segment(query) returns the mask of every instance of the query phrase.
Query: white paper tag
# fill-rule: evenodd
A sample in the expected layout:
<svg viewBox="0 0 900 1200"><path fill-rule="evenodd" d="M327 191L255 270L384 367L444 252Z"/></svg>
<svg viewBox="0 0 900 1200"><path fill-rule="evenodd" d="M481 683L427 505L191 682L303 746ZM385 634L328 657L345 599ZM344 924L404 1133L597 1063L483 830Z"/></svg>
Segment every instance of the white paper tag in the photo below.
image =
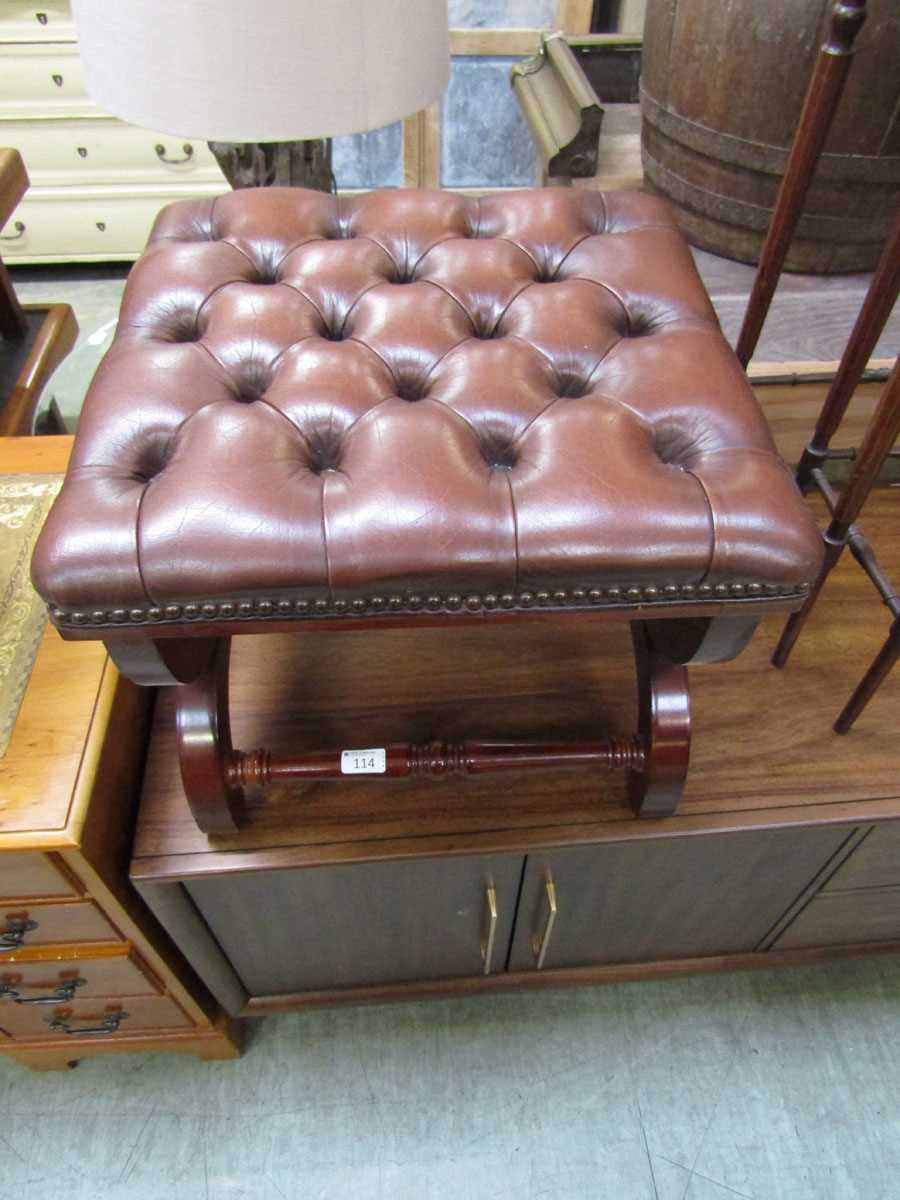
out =
<svg viewBox="0 0 900 1200"><path fill-rule="evenodd" d="M341 774L382 774L386 772L386 752L384 748L344 750L341 753Z"/></svg>

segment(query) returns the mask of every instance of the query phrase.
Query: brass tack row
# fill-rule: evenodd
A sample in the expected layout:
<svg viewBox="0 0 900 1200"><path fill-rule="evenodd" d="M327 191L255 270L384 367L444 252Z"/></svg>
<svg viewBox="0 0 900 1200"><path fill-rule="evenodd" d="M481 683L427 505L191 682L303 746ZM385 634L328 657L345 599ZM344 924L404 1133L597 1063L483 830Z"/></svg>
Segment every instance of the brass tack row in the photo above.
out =
<svg viewBox="0 0 900 1200"><path fill-rule="evenodd" d="M808 592L810 584L736 583L584 588L477 594L420 594L377 596L349 600L327 598L196 602L139 608L85 611L50 609L55 624L88 625L159 623L169 621L219 621L333 615L359 616L368 613L513 610L540 607L586 607L791 596Z"/></svg>

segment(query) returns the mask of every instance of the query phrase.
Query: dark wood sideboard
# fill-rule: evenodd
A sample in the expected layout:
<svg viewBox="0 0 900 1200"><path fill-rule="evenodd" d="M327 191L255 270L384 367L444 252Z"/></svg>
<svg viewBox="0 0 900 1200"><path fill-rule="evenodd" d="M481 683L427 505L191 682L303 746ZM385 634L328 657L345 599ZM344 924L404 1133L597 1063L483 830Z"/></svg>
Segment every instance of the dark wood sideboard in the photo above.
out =
<svg viewBox="0 0 900 1200"><path fill-rule="evenodd" d="M253 804L240 834L210 840L196 828L183 797L174 750L171 697L159 696L130 877L225 1010L246 1016L310 1005L611 980L800 963L826 957L900 950L900 676L896 672L849 737L831 733L833 717L883 632L879 601L853 564L840 564L786 672L768 666L780 622L769 620L737 662L692 670L695 725L692 767L686 794L676 817L640 822L631 815L620 779L580 771L439 781L377 782L368 777L309 786L275 785ZM632 727L634 702L627 632L578 619L559 624L458 629L239 638L234 647L232 710L236 744L290 752L310 746L365 747L435 735L591 735L596 722L616 734ZM900 570L895 494L875 493L867 511L867 527L891 571Z"/></svg>

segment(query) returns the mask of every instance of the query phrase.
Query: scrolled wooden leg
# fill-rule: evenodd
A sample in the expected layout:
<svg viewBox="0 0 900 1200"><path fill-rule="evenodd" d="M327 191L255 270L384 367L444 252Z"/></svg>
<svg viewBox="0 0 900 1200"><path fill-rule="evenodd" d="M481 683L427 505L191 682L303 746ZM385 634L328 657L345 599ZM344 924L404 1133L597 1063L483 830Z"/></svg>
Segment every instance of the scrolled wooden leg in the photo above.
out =
<svg viewBox="0 0 900 1200"><path fill-rule="evenodd" d="M191 810L200 829L209 834L232 833L236 831L243 806L243 791L233 780L232 767L234 756L231 739L228 695L230 638L218 639L205 669L195 681L183 685L177 691L176 732L182 781Z"/></svg>
<svg viewBox="0 0 900 1200"><path fill-rule="evenodd" d="M629 798L636 816L647 818L662 817L674 813L681 798L688 770L690 751L690 705L687 668L665 656L655 645L646 622L632 622L632 633L638 681L638 736L644 748L644 766L629 770Z"/></svg>
<svg viewBox="0 0 900 1200"><path fill-rule="evenodd" d="M217 646L218 639L209 638L154 639L145 638L109 638L104 641L107 652L122 675L139 685L152 687L185 684L196 680L206 669Z"/></svg>

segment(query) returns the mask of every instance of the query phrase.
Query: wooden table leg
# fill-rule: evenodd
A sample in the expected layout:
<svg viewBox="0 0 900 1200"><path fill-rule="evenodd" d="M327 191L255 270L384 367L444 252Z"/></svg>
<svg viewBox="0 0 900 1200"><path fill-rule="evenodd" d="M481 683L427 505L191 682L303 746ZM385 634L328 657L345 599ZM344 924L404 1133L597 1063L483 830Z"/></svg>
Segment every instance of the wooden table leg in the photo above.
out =
<svg viewBox="0 0 900 1200"><path fill-rule="evenodd" d="M849 732L853 725L881 684L890 672L900 656L900 619L896 619L893 624L887 640L845 706L834 725L835 733L842 734Z"/></svg>
<svg viewBox="0 0 900 1200"><path fill-rule="evenodd" d="M900 359L898 359L884 388L874 415L867 429L848 480L840 492L828 527L824 534L825 556L821 572L812 587L802 608L790 616L772 658L773 666L783 667L811 611L828 575L836 564L850 536L851 530L887 456L900 434Z"/></svg>
<svg viewBox="0 0 900 1200"><path fill-rule="evenodd" d="M790 242L802 212L804 202L841 96L852 59L854 41L866 17L866 0L836 0L832 8L829 32L819 54L804 102L797 130L776 200L771 223L761 253L757 272L737 345L737 356L743 366L747 366L754 352L783 268Z"/></svg>
<svg viewBox="0 0 900 1200"><path fill-rule="evenodd" d="M899 206L893 229L884 247L861 309L824 402L811 441L804 450L797 468L797 483L803 490L809 487L813 470L825 464L831 438L835 435L900 292L900 208Z"/></svg>

